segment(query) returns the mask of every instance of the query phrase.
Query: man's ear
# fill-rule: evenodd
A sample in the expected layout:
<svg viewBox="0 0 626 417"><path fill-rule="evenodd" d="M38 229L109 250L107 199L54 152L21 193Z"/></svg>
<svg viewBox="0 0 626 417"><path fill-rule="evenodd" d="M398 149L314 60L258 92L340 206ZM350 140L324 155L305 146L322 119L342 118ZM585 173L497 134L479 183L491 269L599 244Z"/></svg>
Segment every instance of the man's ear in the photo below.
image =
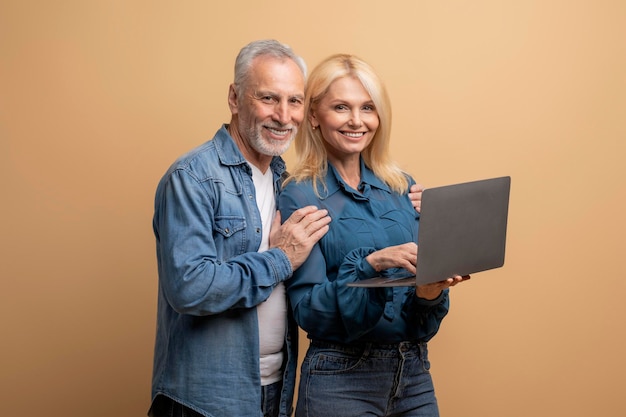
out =
<svg viewBox="0 0 626 417"><path fill-rule="evenodd" d="M237 114L238 112L238 98L234 84L230 84L229 88L228 97L228 104L232 115L233 114Z"/></svg>

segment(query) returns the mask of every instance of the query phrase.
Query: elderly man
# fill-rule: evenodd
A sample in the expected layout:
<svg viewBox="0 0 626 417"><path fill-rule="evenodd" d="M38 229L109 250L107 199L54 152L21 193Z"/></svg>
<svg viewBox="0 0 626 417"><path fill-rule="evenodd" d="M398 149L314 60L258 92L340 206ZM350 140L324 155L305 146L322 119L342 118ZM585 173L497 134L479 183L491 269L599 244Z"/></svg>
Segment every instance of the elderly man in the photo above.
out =
<svg viewBox="0 0 626 417"><path fill-rule="evenodd" d="M234 83L229 87L228 102L232 115L230 123L222 126L212 139L179 158L161 179L156 192L153 227L156 239L159 279L157 323L150 416L158 417L187 416L291 416L297 357L297 329L289 313L283 284L304 261L315 243L327 232L330 220L326 211L311 207L303 207L282 224L276 209L276 199L286 167L280 155L287 149L303 119L303 103L306 66L286 45L270 40L252 42L241 50L236 60Z"/></svg>

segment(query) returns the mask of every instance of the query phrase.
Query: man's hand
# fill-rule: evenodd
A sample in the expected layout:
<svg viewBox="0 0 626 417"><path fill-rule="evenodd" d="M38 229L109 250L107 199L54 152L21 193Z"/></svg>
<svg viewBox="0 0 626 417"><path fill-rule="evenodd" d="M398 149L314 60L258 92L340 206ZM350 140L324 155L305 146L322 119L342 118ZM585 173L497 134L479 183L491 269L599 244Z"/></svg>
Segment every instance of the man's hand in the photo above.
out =
<svg viewBox="0 0 626 417"><path fill-rule="evenodd" d="M318 209L314 206L309 206L296 210L281 226L281 219L280 212L277 212L271 228L269 242L271 248L276 247L282 250L287 256L294 270L301 266L307 258L314 245L328 232L331 219L326 209Z"/></svg>
<svg viewBox="0 0 626 417"><path fill-rule="evenodd" d="M410 191L408 195L411 202L416 211L419 213L421 209L421 204L422 192L423 192L425 188L420 184L415 184L411 186Z"/></svg>

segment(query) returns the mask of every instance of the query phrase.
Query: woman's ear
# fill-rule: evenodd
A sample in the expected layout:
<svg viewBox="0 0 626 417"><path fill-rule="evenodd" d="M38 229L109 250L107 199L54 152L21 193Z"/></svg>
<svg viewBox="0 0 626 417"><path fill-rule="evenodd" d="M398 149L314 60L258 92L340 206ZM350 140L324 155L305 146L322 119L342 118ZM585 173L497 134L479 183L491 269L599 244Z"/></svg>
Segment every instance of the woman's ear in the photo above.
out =
<svg viewBox="0 0 626 417"><path fill-rule="evenodd" d="M311 110L308 117L309 117L309 121L311 125L313 130L317 129L317 128L319 125L319 123L316 118L314 110Z"/></svg>

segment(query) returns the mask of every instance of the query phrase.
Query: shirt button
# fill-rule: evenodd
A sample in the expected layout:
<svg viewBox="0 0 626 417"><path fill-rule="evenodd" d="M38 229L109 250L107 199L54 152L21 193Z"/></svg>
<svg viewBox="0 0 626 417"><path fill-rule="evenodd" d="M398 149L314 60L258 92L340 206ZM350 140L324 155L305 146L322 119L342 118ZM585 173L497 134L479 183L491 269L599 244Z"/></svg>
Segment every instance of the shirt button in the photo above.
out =
<svg viewBox="0 0 626 417"><path fill-rule="evenodd" d="M256 233L261 233L261 229L257 227L256 229Z"/></svg>

